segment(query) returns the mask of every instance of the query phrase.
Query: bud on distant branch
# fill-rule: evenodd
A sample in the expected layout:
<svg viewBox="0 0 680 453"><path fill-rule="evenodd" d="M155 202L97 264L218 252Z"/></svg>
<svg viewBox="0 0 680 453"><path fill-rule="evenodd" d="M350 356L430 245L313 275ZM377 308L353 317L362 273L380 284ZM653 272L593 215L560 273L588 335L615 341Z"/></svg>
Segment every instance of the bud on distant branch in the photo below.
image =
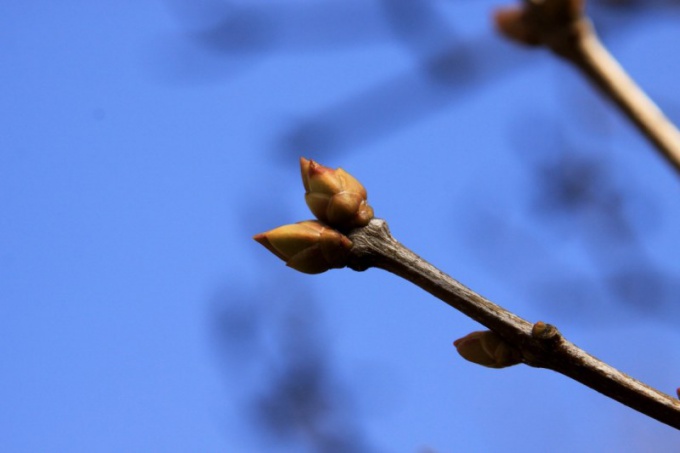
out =
<svg viewBox="0 0 680 453"><path fill-rule="evenodd" d="M568 43L562 41L570 39L570 29L583 17L584 9L584 0L526 0L522 5L500 8L494 14L494 21L498 30L507 37L520 43L531 46L546 45L562 56Z"/></svg>
<svg viewBox="0 0 680 453"><path fill-rule="evenodd" d="M521 363L521 353L516 349L507 343L498 335L491 331L475 331L455 341L454 345L461 356L467 360L491 368L503 368Z"/></svg>
<svg viewBox="0 0 680 453"><path fill-rule="evenodd" d="M525 10L519 7L507 7L496 10L494 14L494 21L498 30L504 35L509 38L520 43L531 46L537 46L543 43L540 34L527 23L527 14Z"/></svg>
<svg viewBox="0 0 680 453"><path fill-rule="evenodd" d="M321 273L333 268L341 268L345 266L352 243L347 237L335 230L315 221L304 221L298 223L279 227L264 233L257 234L253 238L285 262L290 267L304 273L313 274Z"/></svg>
<svg viewBox="0 0 680 453"><path fill-rule="evenodd" d="M373 210L367 203L367 193L363 185L348 173L340 168L334 170L302 157L300 160L302 180L306 191L305 200L312 213L321 221L339 229L348 229L366 226L373 217Z"/></svg>

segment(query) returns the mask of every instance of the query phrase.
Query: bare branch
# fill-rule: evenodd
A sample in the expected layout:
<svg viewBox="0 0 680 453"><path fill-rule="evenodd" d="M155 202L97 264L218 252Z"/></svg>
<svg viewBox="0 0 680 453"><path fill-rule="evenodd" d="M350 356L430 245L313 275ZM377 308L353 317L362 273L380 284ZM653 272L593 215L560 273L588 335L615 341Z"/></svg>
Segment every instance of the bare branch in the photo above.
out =
<svg viewBox="0 0 680 453"><path fill-rule="evenodd" d="M374 218L366 227L355 229L348 235L354 244L350 252L348 267L360 271L373 267L386 270L415 284L498 334L508 343L521 351L524 363L536 367L551 369L567 376L603 394L676 429L680 429L680 401L650 387L617 370L587 353L562 337L555 327L540 322L533 324L486 299L433 266L408 249L391 236L386 221Z"/></svg>
<svg viewBox="0 0 680 453"><path fill-rule="evenodd" d="M655 104L631 78L601 43L590 21L583 13L583 0L526 0L522 7L509 8L498 11L495 17L496 24L502 33L512 40L531 46L545 46L577 67L600 89L602 93L616 104L663 155L676 171L680 173L680 132Z"/></svg>

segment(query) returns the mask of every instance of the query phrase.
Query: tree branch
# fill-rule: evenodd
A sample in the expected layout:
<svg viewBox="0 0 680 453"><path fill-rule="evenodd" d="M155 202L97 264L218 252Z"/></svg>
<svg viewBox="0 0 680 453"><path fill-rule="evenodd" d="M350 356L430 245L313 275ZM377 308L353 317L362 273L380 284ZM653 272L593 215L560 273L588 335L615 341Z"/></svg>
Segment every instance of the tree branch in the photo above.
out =
<svg viewBox="0 0 680 453"><path fill-rule="evenodd" d="M680 132L655 104L632 79L601 43L589 19L583 15L583 0L526 0L521 8L504 9L497 12L495 20L500 30L511 39L524 44L545 46L580 69L601 92L618 106L676 170L680 174Z"/></svg>
<svg viewBox="0 0 680 453"><path fill-rule="evenodd" d="M623 404L675 428L680 430L680 401L650 387L619 371L587 353L562 337L555 327L540 322L533 324L486 299L460 283L424 260L393 238L385 221L380 219L374 219L365 227L352 230L349 235L353 243L347 266L359 272L374 267L386 270L415 284L464 314L489 328L521 352L524 363L536 367L551 369L567 376Z"/></svg>

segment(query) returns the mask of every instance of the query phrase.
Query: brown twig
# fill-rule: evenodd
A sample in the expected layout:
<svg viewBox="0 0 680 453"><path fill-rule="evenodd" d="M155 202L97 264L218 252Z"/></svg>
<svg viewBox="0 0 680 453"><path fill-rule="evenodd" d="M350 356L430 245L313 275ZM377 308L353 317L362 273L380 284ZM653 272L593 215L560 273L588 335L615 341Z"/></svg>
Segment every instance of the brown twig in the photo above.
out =
<svg viewBox="0 0 680 453"><path fill-rule="evenodd" d="M436 268L405 247L391 236L386 221L374 218L366 227L355 229L348 235L353 242L348 266L358 272L373 267L384 269L415 284L498 334L508 343L521 351L524 363L532 366L550 369L565 375L601 393L674 428L680 429L680 401L654 389L617 370L587 353L562 337L555 327L540 322L533 324L519 317L479 295Z"/></svg>
<svg viewBox="0 0 680 453"><path fill-rule="evenodd" d="M583 13L583 0L525 0L523 6L499 10L495 17L496 24L502 33L513 40L527 45L548 47L555 53L578 67L602 92L617 105L662 154L675 170L680 173L680 132L655 104L631 78L601 43L590 21Z"/></svg>

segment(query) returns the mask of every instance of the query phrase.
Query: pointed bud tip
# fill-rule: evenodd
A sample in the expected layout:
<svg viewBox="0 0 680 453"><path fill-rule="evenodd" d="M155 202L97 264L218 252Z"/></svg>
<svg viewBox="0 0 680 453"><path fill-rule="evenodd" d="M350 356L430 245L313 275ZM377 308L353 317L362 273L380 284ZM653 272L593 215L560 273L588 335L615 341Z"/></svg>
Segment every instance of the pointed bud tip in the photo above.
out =
<svg viewBox="0 0 680 453"><path fill-rule="evenodd" d="M318 163L311 159L308 159L304 157L300 157L300 166L303 173L303 174L316 169L316 168L320 166Z"/></svg>
<svg viewBox="0 0 680 453"><path fill-rule="evenodd" d="M263 233L259 233L253 236L253 239L256 241L276 256L281 259L285 261L286 257L282 255L282 253L275 247L273 245L269 239L268 236L273 230Z"/></svg>
<svg viewBox="0 0 680 453"><path fill-rule="evenodd" d="M310 161L304 157L300 157L300 164L301 176L305 190L305 192L309 192L310 189L309 184L308 178Z"/></svg>
<svg viewBox="0 0 680 453"><path fill-rule="evenodd" d="M310 159L308 167L309 176L314 176L328 172L334 173L336 171L331 168L318 163Z"/></svg>

